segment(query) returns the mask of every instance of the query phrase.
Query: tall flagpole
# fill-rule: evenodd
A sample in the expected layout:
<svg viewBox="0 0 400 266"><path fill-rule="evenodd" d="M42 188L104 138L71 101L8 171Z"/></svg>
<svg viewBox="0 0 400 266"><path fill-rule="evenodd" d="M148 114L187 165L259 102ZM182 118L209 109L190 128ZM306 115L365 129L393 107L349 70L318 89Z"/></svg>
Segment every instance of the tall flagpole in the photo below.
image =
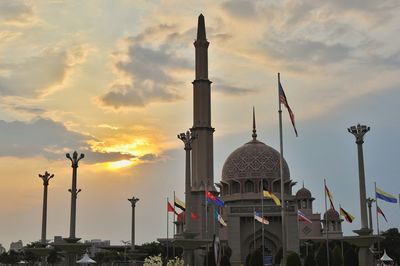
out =
<svg viewBox="0 0 400 266"><path fill-rule="evenodd" d="M256 243L255 232L256 234L255 225L255 216L256 214L255 207L253 207L253 216L254 214L253 219L253 253L256 249Z"/></svg>
<svg viewBox="0 0 400 266"><path fill-rule="evenodd" d="M206 184L205 195L205 239L208 240L208 201L207 197L208 191L208 187ZM209 248L209 244L207 240L206 249L206 266L208 266Z"/></svg>
<svg viewBox="0 0 400 266"><path fill-rule="evenodd" d="M326 237L326 241L327 259L327 265L329 266L330 264L329 247L329 227L328 222L327 205L327 198L326 183L326 179L324 179L324 185L325 203L325 225Z"/></svg>
<svg viewBox="0 0 400 266"><path fill-rule="evenodd" d="M168 262L169 252L169 223L168 225L169 221L169 212L168 207L167 209L167 223L166 221L167 228L166 226L167 230L167 234L166 255L167 260ZM169 198L167 197L167 208L168 206L169 202Z"/></svg>
<svg viewBox="0 0 400 266"><path fill-rule="evenodd" d="M380 256L380 237L379 220L378 208L378 203L376 195L376 182L374 182L375 192L375 197L376 209L376 213L377 227L378 243L378 256Z"/></svg>
<svg viewBox="0 0 400 266"><path fill-rule="evenodd" d="M278 109L279 117L279 125L280 147L280 171L281 193L281 206L282 228L282 261L281 265L286 265L286 255L287 251L286 240L286 221L285 206L286 206L284 198L284 190L283 169L283 145L282 124L282 115L281 102L279 94L280 78L280 73L278 73L278 93L279 111Z"/></svg>
<svg viewBox="0 0 400 266"><path fill-rule="evenodd" d="M264 188L263 185L264 183L262 178L261 182L262 182L261 188L262 186L261 195L261 199L262 207L261 205L262 209L261 207L262 219L263 219L262 221L264 221L264 210L263 212L264 208L263 199L264 199L263 192ZM262 222L261 226L262 232L262 252L263 262L264 260L264 222Z"/></svg>
<svg viewBox="0 0 400 266"><path fill-rule="evenodd" d="M173 206L174 210L173 219L173 237L172 237L174 240L175 236L175 229L176 223L175 225L176 220L175 215L176 217L175 201L175 191L173 191L173 201L174 199ZM175 259L175 247L174 242L172 242L173 248L173 256Z"/></svg>

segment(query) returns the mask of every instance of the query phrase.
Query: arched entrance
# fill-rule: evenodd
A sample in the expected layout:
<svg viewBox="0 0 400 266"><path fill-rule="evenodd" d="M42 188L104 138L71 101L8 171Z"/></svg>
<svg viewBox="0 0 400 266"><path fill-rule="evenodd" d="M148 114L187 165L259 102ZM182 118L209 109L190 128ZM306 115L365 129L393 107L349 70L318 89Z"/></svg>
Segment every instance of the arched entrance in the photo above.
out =
<svg viewBox="0 0 400 266"><path fill-rule="evenodd" d="M282 245L280 240L279 237L264 228L264 255L272 255L274 259L276 257L275 256L281 246ZM252 233L245 239L244 246L247 247L247 251L246 251L241 254L245 254L245 256L252 253L254 250L258 249L262 250L262 242L263 244L262 237L262 231L260 228L258 231L257 229L255 233L256 234Z"/></svg>

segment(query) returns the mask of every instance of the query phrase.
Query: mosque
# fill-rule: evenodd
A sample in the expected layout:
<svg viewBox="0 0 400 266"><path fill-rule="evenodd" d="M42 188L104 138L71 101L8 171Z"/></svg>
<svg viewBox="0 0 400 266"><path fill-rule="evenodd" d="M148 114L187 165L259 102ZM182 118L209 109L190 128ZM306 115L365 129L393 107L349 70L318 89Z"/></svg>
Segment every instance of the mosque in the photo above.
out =
<svg viewBox="0 0 400 266"><path fill-rule="evenodd" d="M187 214L185 227L179 227L173 241L183 246L186 254L193 252L186 260L191 260L190 265L204 265L198 257L205 254L198 251L215 235L219 235L220 240L231 248L232 252L230 259L231 265L244 265L247 257L253 250L263 248L263 254L274 258L282 247L282 225L281 206L277 206L272 199L263 198L263 188L273 193L280 199L280 153L257 138L255 115L253 111L253 127L250 141L233 151L224 162L220 183L214 183L213 150L213 137L214 129L211 125L211 82L208 78L208 43L206 35L204 16L200 15L198 19L197 38L194 43L195 49L195 79L193 83L193 125L190 131L195 138L191 147L191 155L190 184L186 186L186 201L186 212L194 212L202 215L198 219L190 221ZM311 192L304 186L294 194L292 189L296 182L291 179L288 163L284 159L283 166L284 194L286 205L287 250L299 251L300 247L307 240L323 241L326 237L326 230L323 225L328 224L328 230L329 238L342 238L341 220L337 211L329 209L321 220L321 214L313 211L313 198ZM220 209L221 215L228 226L219 225L214 218L215 208L203 208L208 205L203 194L209 191L216 195L218 194L216 187L220 190L219 195L225 203L224 207ZM254 212L262 212L269 222L268 226L254 220ZM298 221L297 210L302 211L313 223Z"/></svg>

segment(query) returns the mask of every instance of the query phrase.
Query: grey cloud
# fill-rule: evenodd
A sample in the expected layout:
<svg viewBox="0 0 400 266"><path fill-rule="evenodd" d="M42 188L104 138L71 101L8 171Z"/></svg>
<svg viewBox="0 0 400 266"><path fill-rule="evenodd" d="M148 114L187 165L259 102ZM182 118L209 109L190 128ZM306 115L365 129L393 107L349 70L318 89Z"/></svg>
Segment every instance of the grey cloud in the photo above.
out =
<svg viewBox="0 0 400 266"><path fill-rule="evenodd" d="M47 119L41 118L29 123L20 121L7 122L0 119L0 156L11 156L23 158L37 156L43 156L49 159L56 160L65 158L65 151L71 151L76 150L86 154L85 161L89 163L95 163L134 158L132 156L115 152L111 153L104 153L92 151L86 142L93 138L79 133L68 130L63 124Z"/></svg>
<svg viewBox="0 0 400 266"><path fill-rule="evenodd" d="M279 59L283 59L294 62L298 62L300 61L305 64L310 63L336 63L345 59L348 58L352 48L339 43L333 44L327 44L323 42L318 41L304 40L289 40L285 41L275 40L270 40L264 43L264 47L268 53L274 57Z"/></svg>
<svg viewBox="0 0 400 266"><path fill-rule="evenodd" d="M61 83L64 79L66 75L66 53L62 51L60 52L48 52L40 56L31 57L24 61L18 64L0 64L0 68L6 70L7 75L0 76L0 94L10 96L19 96L28 98L32 97L36 97L45 92L50 87Z"/></svg>
<svg viewBox="0 0 400 266"><path fill-rule="evenodd" d="M213 86L213 90L215 90L215 91L226 95L235 96L241 96L249 94L254 93L257 91L253 89L249 89L233 86L222 83L216 84L218 85Z"/></svg>
<svg viewBox="0 0 400 266"><path fill-rule="evenodd" d="M155 154L149 153L151 154L146 154L142 156L141 156L138 158L142 161L154 161L160 158Z"/></svg>
<svg viewBox="0 0 400 266"><path fill-rule="evenodd" d="M132 84L118 84L118 81L110 87L109 91L100 97L103 104L116 108L123 107L137 107L144 106L150 102L157 101L168 102L179 98L176 88L181 84L181 81L171 75L170 71L181 71L189 70L192 66L191 62L187 58L177 55L174 51L172 45L165 41L156 48L150 47L150 45L141 44L134 41L130 44L127 54L130 60L126 61L117 61L114 65L120 75L131 77ZM139 39L143 40L146 38L143 34L139 34L140 37L135 37L131 40ZM153 34L151 30L149 34Z"/></svg>
<svg viewBox="0 0 400 266"><path fill-rule="evenodd" d="M257 1L237 0L230 0L232 1L227 1L222 4L223 9L227 11L230 15L237 18L241 18L250 19L255 17L257 13L256 11L255 2Z"/></svg>
<svg viewBox="0 0 400 266"><path fill-rule="evenodd" d="M2 21L21 24L26 24L30 22L34 16L34 12L32 8L27 2L28 1L20 0L13 0L11 1L0 1L0 21Z"/></svg>

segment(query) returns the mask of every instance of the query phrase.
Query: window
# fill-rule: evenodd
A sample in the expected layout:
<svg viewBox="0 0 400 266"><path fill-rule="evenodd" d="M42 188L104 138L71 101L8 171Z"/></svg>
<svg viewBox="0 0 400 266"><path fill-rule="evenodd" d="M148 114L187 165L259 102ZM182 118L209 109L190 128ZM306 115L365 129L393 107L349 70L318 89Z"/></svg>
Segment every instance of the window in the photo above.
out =
<svg viewBox="0 0 400 266"><path fill-rule="evenodd" d="M251 180L246 180L245 185L245 193L254 192L254 186L253 182L249 181Z"/></svg>
<svg viewBox="0 0 400 266"><path fill-rule="evenodd" d="M239 193L240 193L240 183L236 182L237 181L233 181L232 186L232 194Z"/></svg>

